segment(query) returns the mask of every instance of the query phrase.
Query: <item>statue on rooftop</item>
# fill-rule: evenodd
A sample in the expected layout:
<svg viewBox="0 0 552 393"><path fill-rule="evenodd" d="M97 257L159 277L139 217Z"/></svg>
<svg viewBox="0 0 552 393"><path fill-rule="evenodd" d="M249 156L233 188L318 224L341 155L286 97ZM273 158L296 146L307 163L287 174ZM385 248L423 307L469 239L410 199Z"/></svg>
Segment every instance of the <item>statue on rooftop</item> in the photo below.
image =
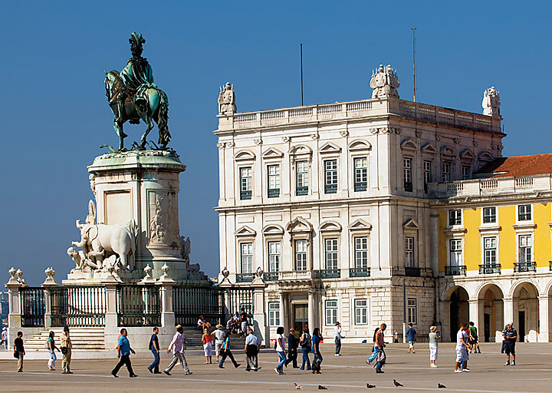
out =
<svg viewBox="0 0 552 393"><path fill-rule="evenodd" d="M373 90L372 94L372 98L389 97L396 98L400 98L397 89L401 86L397 75L390 65L384 68L384 66L380 64L377 72L373 72L371 77L370 86Z"/></svg>
<svg viewBox="0 0 552 393"><path fill-rule="evenodd" d="M220 91L218 100L219 108L219 114L222 115L227 114L231 114L237 112L237 108L235 102L235 95L233 85L228 82L224 87L220 87Z"/></svg>
<svg viewBox="0 0 552 393"><path fill-rule="evenodd" d="M145 149L147 136L154 126L153 120L158 124L159 138L158 143L161 149L165 149L171 138L168 128L168 98L164 91L158 88L154 82L152 69L146 58L141 57L145 40L141 34L133 33L130 39L132 58L128 60L126 67L120 73L114 70L106 73L105 84L107 98L114 115L114 128L119 137L119 150L124 150L124 139L127 135L123 131L123 124L128 120L133 124L139 124L141 119L148 126L142 137L139 148Z"/></svg>
<svg viewBox="0 0 552 393"><path fill-rule="evenodd" d="M492 86L484 91L484 97L482 102L483 112L484 115L495 117L500 117L500 107L501 103L499 93L494 86Z"/></svg>

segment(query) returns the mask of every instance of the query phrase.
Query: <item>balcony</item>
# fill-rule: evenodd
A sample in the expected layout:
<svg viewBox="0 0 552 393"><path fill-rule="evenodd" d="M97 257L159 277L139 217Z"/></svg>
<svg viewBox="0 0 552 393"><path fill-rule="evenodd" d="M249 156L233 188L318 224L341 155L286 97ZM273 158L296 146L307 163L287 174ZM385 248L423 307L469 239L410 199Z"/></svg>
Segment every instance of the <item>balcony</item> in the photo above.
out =
<svg viewBox="0 0 552 393"><path fill-rule="evenodd" d="M501 269L501 265L496 263L488 263L490 264L485 264L479 265L479 274L493 274L497 273L500 274Z"/></svg>
<svg viewBox="0 0 552 393"><path fill-rule="evenodd" d="M275 198L279 197L280 193L280 189L278 188L276 189L268 189L268 198Z"/></svg>
<svg viewBox="0 0 552 393"><path fill-rule="evenodd" d="M464 265L458 265L454 266L446 266L445 269L445 276L449 276L466 275L466 266Z"/></svg>
<svg viewBox="0 0 552 393"><path fill-rule="evenodd" d="M405 267L405 275L409 277L420 277L421 275L421 268L417 267Z"/></svg>
<svg viewBox="0 0 552 393"><path fill-rule="evenodd" d="M354 185L354 190L355 192L359 192L366 191L367 189L367 182L355 182Z"/></svg>
<svg viewBox="0 0 552 393"><path fill-rule="evenodd" d="M295 271L283 271L279 272L279 280L284 281L308 281L319 278L319 270L297 270Z"/></svg>
<svg viewBox="0 0 552 393"><path fill-rule="evenodd" d="M337 193L337 184L326 184L325 187L325 194L328 194Z"/></svg>
<svg viewBox="0 0 552 393"><path fill-rule="evenodd" d="M255 276L255 274L253 273L245 273L241 274L236 274L236 283L243 283L252 282Z"/></svg>
<svg viewBox="0 0 552 393"><path fill-rule="evenodd" d="M357 268L350 268L349 271L349 277L355 278L356 277L369 277L371 272L370 271L370 267L361 267Z"/></svg>
<svg viewBox="0 0 552 393"><path fill-rule="evenodd" d="M340 270L336 268L331 268L333 269L328 269L320 270L319 273L319 278L323 279L334 278L340 278L341 274L340 275Z"/></svg>
<svg viewBox="0 0 552 393"><path fill-rule="evenodd" d="M250 190L246 191L240 191L240 200L250 200L252 197L252 191Z"/></svg>
<svg viewBox="0 0 552 393"><path fill-rule="evenodd" d="M303 196L308 195L308 186L298 186L296 190L296 195L299 196Z"/></svg>
<svg viewBox="0 0 552 393"><path fill-rule="evenodd" d="M528 262L518 262L514 263L514 272L516 273L535 272L536 270L536 262L534 261L530 261Z"/></svg>
<svg viewBox="0 0 552 393"><path fill-rule="evenodd" d="M278 279L278 272L268 272L263 274L263 279L265 282L270 281L277 281Z"/></svg>

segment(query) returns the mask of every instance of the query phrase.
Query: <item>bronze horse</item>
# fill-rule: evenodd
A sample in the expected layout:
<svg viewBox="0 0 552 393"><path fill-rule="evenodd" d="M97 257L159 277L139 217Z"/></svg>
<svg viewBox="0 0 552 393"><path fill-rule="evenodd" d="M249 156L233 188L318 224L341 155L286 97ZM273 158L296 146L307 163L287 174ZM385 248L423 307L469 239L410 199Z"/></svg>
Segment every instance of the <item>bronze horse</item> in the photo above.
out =
<svg viewBox="0 0 552 393"><path fill-rule="evenodd" d="M127 135L123 131L123 124L128 120L133 124L139 124L141 119L147 124L147 128L141 138L140 148L145 150L146 140L147 136L154 126L153 120L158 124L159 138L158 143L162 149L165 149L170 140L171 136L168 129L168 98L164 91L155 87L145 87L138 90L135 94L136 99L130 95L118 71L111 71L106 73L105 83L106 95L113 113L115 117L113 126L119 138L119 150L124 150L124 139Z"/></svg>

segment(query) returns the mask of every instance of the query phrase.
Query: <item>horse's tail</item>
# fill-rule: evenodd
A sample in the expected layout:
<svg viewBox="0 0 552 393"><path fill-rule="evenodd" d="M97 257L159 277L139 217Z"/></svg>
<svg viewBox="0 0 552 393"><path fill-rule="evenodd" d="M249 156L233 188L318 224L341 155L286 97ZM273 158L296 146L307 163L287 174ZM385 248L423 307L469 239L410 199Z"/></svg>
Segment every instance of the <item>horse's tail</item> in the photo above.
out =
<svg viewBox="0 0 552 393"><path fill-rule="evenodd" d="M158 142L162 147L166 147L170 140L171 136L168 127L168 106L169 108L168 98L165 92L159 89L158 90L160 98L158 111L157 112L157 120L159 132L159 138Z"/></svg>

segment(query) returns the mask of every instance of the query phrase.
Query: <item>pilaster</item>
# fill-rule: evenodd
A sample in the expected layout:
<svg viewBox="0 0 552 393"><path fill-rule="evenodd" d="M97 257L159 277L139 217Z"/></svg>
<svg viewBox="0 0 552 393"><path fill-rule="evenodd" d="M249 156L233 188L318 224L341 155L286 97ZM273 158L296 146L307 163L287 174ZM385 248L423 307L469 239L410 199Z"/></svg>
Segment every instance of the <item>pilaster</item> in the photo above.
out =
<svg viewBox="0 0 552 393"><path fill-rule="evenodd" d="M550 299L548 295L544 296L539 296L538 301L539 299L539 314L540 330L538 336L538 342L550 342L550 326L549 307Z"/></svg>

